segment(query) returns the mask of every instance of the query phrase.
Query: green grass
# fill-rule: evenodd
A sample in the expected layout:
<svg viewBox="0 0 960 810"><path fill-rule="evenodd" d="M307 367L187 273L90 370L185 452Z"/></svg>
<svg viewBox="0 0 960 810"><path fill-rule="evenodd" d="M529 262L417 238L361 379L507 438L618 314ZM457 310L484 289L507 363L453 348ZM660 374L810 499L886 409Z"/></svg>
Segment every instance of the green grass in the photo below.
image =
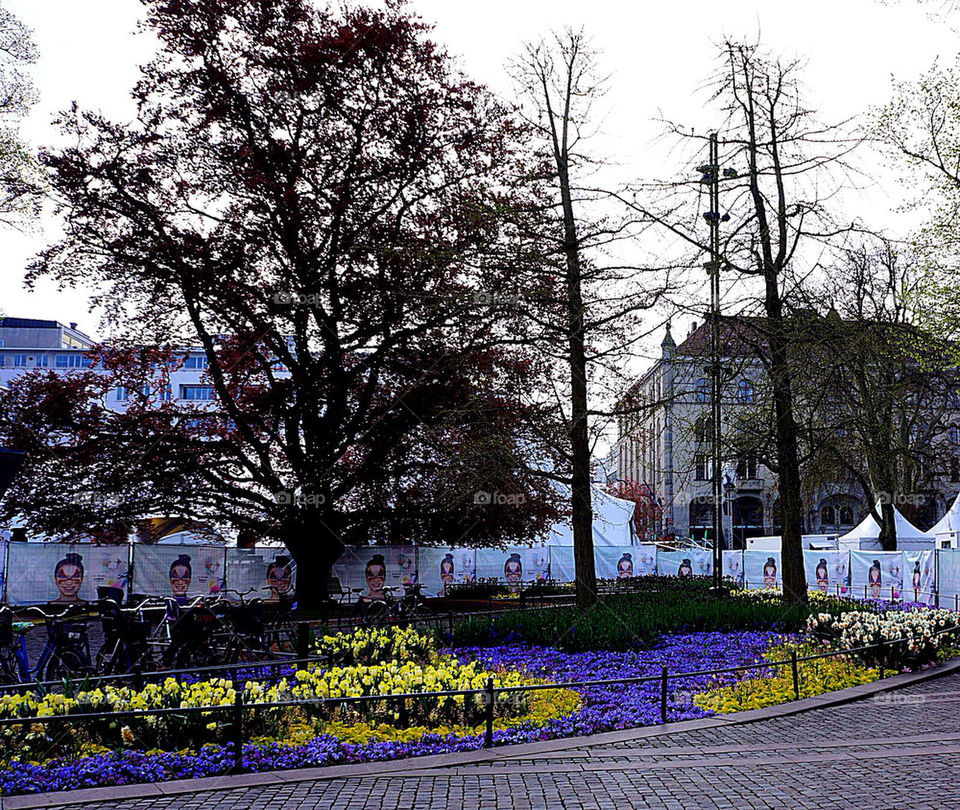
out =
<svg viewBox="0 0 960 810"><path fill-rule="evenodd" d="M602 596L598 604L585 612L569 607L511 611L494 617L467 617L455 623L452 638L444 639L456 646L490 646L516 641L555 646L568 651L641 649L652 645L665 634L682 632L736 630L770 630L792 633L803 629L811 612L840 612L863 607L847 600L831 600L829 604L818 602L816 606L792 605L770 595L760 597L737 593L716 598L710 593L708 580L681 581L674 578L648 583L652 589Z"/></svg>

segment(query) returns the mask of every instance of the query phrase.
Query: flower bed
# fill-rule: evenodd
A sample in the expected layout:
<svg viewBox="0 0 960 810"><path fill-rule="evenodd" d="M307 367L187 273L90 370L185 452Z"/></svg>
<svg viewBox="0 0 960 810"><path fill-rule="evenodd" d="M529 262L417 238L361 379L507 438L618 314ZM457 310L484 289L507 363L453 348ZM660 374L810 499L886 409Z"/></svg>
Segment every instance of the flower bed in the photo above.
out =
<svg viewBox="0 0 960 810"><path fill-rule="evenodd" d="M892 610L880 613L861 611L850 611L839 616L823 613L809 617L807 628L809 635L838 650L849 650L881 644L886 645L876 649L864 650L854 653L859 659L871 665L881 665L891 669L918 669L935 661L939 652L955 643L957 634L953 631L960 627L958 614L944 609L929 609L913 611Z"/></svg>
<svg viewBox="0 0 960 810"><path fill-rule="evenodd" d="M790 662L773 666L763 671L762 676L751 676L731 685L721 685L717 681L710 689L695 695L693 699L694 704L707 711L723 714L781 704L796 699ZM799 698L810 697L874 681L879 677L879 672L849 658L841 657L798 662ZM789 643L771 647L763 657L770 662L786 661L794 651L800 658L824 651L812 643Z"/></svg>

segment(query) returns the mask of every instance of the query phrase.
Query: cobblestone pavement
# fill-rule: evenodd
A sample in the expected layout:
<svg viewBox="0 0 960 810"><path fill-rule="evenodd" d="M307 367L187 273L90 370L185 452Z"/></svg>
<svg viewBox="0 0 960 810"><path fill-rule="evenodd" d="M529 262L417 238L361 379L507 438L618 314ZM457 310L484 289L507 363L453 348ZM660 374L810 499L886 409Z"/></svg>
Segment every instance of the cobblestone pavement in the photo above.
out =
<svg viewBox="0 0 960 810"><path fill-rule="evenodd" d="M857 702L759 722L679 732L646 739L582 746L559 751L434 770L418 769L415 760L400 774L333 779L96 804L72 805L77 810L237 810L241 808L419 810L478 808L491 810L665 808L893 808L904 809L960 807L960 675L952 675Z"/></svg>

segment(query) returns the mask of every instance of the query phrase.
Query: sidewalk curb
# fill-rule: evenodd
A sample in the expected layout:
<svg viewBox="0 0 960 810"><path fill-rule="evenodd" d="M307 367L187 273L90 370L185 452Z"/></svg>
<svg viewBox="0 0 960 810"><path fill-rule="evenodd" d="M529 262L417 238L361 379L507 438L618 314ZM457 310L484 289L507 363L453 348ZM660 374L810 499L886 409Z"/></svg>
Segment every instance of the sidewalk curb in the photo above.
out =
<svg viewBox="0 0 960 810"><path fill-rule="evenodd" d="M285 783L352 778L380 777L414 772L421 776L428 771L440 771L463 765L513 759L595 745L640 740L700 729L747 724L850 703L960 672L960 657L920 672L897 675L886 679L780 705L726 715L633 729L479 750L395 760L258 773L64 791L50 793L0 797L0 810L26 810L122 800L166 797L218 790L233 790Z"/></svg>

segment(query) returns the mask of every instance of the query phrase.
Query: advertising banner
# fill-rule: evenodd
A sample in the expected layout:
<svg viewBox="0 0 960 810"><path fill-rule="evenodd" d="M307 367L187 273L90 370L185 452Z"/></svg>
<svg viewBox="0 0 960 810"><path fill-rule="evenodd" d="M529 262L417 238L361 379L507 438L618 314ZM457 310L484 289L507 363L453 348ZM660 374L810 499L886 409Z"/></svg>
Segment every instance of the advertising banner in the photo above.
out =
<svg viewBox="0 0 960 810"><path fill-rule="evenodd" d="M476 580L476 553L474 549L432 548L422 546L417 548L418 566L417 570L419 580L423 585L425 595L442 595L450 585L470 583Z"/></svg>
<svg viewBox="0 0 960 810"><path fill-rule="evenodd" d="M743 554L743 550L724 550L722 553L722 574L724 578L728 578L734 581L738 586L742 586L744 581Z"/></svg>
<svg viewBox="0 0 960 810"><path fill-rule="evenodd" d="M903 551L904 593L902 597L906 600L929 605L935 602L935 581L936 563L934 550L915 550L913 551Z"/></svg>
<svg viewBox="0 0 960 810"><path fill-rule="evenodd" d="M826 551L804 550L804 565L807 585L810 589L833 595L847 595L849 584L849 551Z"/></svg>
<svg viewBox="0 0 960 810"><path fill-rule="evenodd" d="M744 562L744 585L749 589L773 589L781 587L781 551L745 550L743 554Z"/></svg>
<svg viewBox="0 0 960 810"><path fill-rule="evenodd" d="M946 608L960 606L960 549L942 549L937 551L936 568L936 584L939 595L939 606Z"/></svg>
<svg viewBox="0 0 960 810"><path fill-rule="evenodd" d="M902 598L904 557L902 552L859 551L850 551L851 591L854 596L860 598L879 598L895 600Z"/></svg>
<svg viewBox="0 0 960 810"><path fill-rule="evenodd" d="M575 566L572 546L549 546L550 558L550 568L551 578L558 582L573 582L575 578Z"/></svg>
<svg viewBox="0 0 960 810"><path fill-rule="evenodd" d="M129 546L98 546L90 544L62 544L58 543L40 544L16 542L9 544L6 603L17 605L51 603L62 605L74 604L97 600L97 586L106 586L127 589Z"/></svg>
<svg viewBox="0 0 960 810"><path fill-rule="evenodd" d="M367 546L365 547L346 547L343 554L333 567L333 575L339 578L342 586L349 590L359 589L359 595L375 598L382 598L386 587L396 588L395 595L400 595L404 582L416 581L416 548L411 546L395 547Z"/></svg>
<svg viewBox="0 0 960 810"><path fill-rule="evenodd" d="M241 593L246 599L257 598L272 602L278 601L281 594L293 596L295 586L296 564L286 549L264 548L253 548L249 549L229 548L225 550L226 560L226 596L231 599L238 599Z"/></svg>
<svg viewBox="0 0 960 810"><path fill-rule="evenodd" d="M512 589L519 590L520 582L547 581L550 577L550 551L547 546L530 548L524 547L513 547L505 550L491 549L477 549L477 579L497 579L506 583Z"/></svg>
<svg viewBox="0 0 960 810"><path fill-rule="evenodd" d="M131 590L136 593L164 597L173 597L184 602L196 597L217 594L224 590L226 573L225 547L219 546L137 545L133 546L133 573Z"/></svg>
<svg viewBox="0 0 960 810"><path fill-rule="evenodd" d="M656 547L652 544L642 544L633 546L604 546L595 548L595 561L597 578L616 579L637 577L650 575L656 573Z"/></svg>
<svg viewBox="0 0 960 810"><path fill-rule="evenodd" d="M700 549L689 549L680 551L669 551L657 550L656 555L657 572L662 576L677 576L681 577L708 576L712 574L712 551Z"/></svg>

